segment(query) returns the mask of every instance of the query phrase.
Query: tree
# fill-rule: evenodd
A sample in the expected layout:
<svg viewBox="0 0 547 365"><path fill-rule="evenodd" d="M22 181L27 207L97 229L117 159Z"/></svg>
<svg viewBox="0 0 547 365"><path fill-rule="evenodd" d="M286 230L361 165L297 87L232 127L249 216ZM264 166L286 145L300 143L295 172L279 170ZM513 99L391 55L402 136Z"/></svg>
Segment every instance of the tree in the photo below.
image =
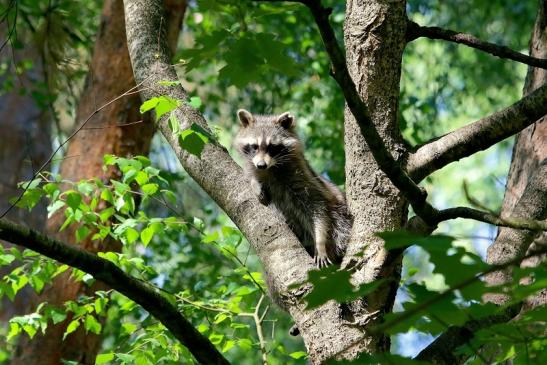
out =
<svg viewBox="0 0 547 365"><path fill-rule="evenodd" d="M457 337L514 318L515 307L541 287L542 266L534 267L535 282L518 291L518 281L531 275L531 270L518 269L522 261L544 253L543 248L527 252L535 233L545 231L545 156L538 157L535 177L530 179L521 200L530 199L525 207L534 207L533 213L514 208L509 214L500 216L482 209L460 207L438 210L427 200L427 192L417 183L444 166L489 147L535 123L545 115L547 88L540 80L519 102L445 135L412 148L402 139L398 117L399 84L403 51L407 43L423 36L456 41L500 56L545 68L545 59L521 54L455 32L420 26L407 20L405 2L347 2L344 35L346 54L342 50L329 20L330 10L315 0L300 1L310 12L318 28L331 64L332 75L345 99L346 188L350 211L355 219L348 251L340 271L331 269L314 274L312 260L285 223L258 202L249 190L240 170L208 126L202 115L193 107L172 66L162 23L162 4L157 1L129 1L124 2L128 45L136 83L142 83L143 110L155 109L159 129L188 173L228 215L249 241L260 259L274 290L278 292L300 331L312 363L320 363L334 357L354 359L367 363L403 361L389 354L389 334L415 326L435 334L447 331L419 356L424 359L444 363L455 363L438 356L438 347L446 353L460 345L466 345L463 358L474 356L480 361L486 357L475 349L487 342L484 335L458 342ZM28 238L27 247L89 273L140 304L163 323L201 363L227 363L221 354L178 313L170 295L128 276L111 263L28 230L2 222L0 236L15 243ZM409 232L430 235L441 222L457 218L472 219L496 225L528 237L504 241L512 248L521 247L510 255L504 249L502 257L488 256L491 265L484 264L480 258L452 245L452 240L442 236L421 237L409 236ZM391 314L400 278L403 252L413 242L428 251L437 273L442 273L449 288L437 293L415 283L408 286L416 299L399 314ZM500 291L511 299L508 304L497 308L490 303L479 303L482 295ZM479 278L493 277L512 268L495 289L487 287ZM543 2L536 25L536 34L543 34L545 27ZM455 291L472 304L468 309L457 305ZM541 312L534 312L523 324L533 322ZM407 210L410 205L414 214L407 222ZM331 290L336 284L346 289L338 291ZM497 356L495 348L485 356ZM407 233L377 234L402 230ZM505 234L501 230L497 244Z"/></svg>

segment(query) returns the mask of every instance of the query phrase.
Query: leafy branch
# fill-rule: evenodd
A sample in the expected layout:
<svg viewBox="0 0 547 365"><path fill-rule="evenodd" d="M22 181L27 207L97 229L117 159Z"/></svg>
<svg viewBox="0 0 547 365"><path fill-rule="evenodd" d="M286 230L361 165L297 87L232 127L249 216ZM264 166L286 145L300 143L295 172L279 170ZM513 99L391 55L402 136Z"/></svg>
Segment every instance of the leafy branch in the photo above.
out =
<svg viewBox="0 0 547 365"><path fill-rule="evenodd" d="M201 364L230 364L207 338L197 331L189 321L179 312L174 298L158 288L147 282L139 280L127 274L112 262L89 253L75 246L57 240L31 229L17 225L2 218L0 222L0 239L28 248L60 262L79 269L91 275L139 304L162 323L193 355Z"/></svg>

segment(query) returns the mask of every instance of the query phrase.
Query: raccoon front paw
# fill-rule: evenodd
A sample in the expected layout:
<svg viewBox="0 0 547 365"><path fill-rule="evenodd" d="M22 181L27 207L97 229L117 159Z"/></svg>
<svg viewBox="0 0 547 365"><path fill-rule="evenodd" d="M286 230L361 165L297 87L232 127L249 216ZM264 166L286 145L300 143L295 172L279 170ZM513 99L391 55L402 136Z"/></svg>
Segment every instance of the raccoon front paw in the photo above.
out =
<svg viewBox="0 0 547 365"><path fill-rule="evenodd" d="M320 269L321 269L328 266L333 264L326 254L316 254L314 258L315 265Z"/></svg>

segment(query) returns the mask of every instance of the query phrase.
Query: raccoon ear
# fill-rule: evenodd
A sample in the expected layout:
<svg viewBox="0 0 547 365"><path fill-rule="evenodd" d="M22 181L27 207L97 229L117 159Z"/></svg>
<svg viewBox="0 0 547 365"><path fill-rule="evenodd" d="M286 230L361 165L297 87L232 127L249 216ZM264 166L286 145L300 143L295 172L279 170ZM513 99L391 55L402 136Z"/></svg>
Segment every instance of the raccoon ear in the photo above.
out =
<svg viewBox="0 0 547 365"><path fill-rule="evenodd" d="M252 114L248 111L244 109L239 109L237 112L237 113L239 120L243 127L247 127L249 125L254 123L254 118Z"/></svg>
<svg viewBox="0 0 547 365"><path fill-rule="evenodd" d="M276 121L276 125L277 124L281 126L285 129L291 129L295 124L295 118L289 113L291 112L285 112L279 116Z"/></svg>

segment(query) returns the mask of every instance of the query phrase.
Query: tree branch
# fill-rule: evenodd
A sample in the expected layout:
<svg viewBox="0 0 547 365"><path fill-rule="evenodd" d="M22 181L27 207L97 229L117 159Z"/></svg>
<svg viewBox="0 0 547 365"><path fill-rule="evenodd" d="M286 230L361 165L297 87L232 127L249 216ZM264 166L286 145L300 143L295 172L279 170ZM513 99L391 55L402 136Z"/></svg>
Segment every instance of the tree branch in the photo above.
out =
<svg viewBox="0 0 547 365"><path fill-rule="evenodd" d="M530 66L547 69L547 59L543 59L532 57L513 50L505 46L497 45L493 43L483 41L471 35L437 27L420 26L419 24L409 20L407 24L407 42L410 42L418 38L423 37L434 39L438 39L465 45L469 47L477 49L500 58L508 59L526 64Z"/></svg>
<svg viewBox="0 0 547 365"><path fill-rule="evenodd" d="M547 113L547 83L514 104L504 109L429 142L419 147L416 152L410 155L407 164L407 171L414 180L419 181L450 163L471 155L477 152L488 148L498 142L519 132L539 119Z"/></svg>
<svg viewBox="0 0 547 365"><path fill-rule="evenodd" d="M437 224L443 221L455 219L459 218L470 219L502 227L508 227L516 229L521 229L533 231L547 231L547 221L529 219L518 217L500 217L490 213L475 209L466 207L455 207L439 211L436 217L436 222Z"/></svg>
<svg viewBox="0 0 547 365"><path fill-rule="evenodd" d="M139 304L162 323L193 355L197 361L203 364L230 364L207 338L194 328L190 322L179 312L174 298L149 283L137 279L125 273L113 263L83 250L76 246L64 243L31 229L17 225L6 220L0 220L0 239L22 246L92 275L96 279L101 281Z"/></svg>
<svg viewBox="0 0 547 365"><path fill-rule="evenodd" d="M485 317L478 320L473 320L460 327L450 327L417 355L414 360L426 361L433 364L459 364L468 356L454 354L454 350L470 341L474 334L478 330L492 326L496 324L506 323L517 315L521 305L515 305L506 309L503 313Z"/></svg>

